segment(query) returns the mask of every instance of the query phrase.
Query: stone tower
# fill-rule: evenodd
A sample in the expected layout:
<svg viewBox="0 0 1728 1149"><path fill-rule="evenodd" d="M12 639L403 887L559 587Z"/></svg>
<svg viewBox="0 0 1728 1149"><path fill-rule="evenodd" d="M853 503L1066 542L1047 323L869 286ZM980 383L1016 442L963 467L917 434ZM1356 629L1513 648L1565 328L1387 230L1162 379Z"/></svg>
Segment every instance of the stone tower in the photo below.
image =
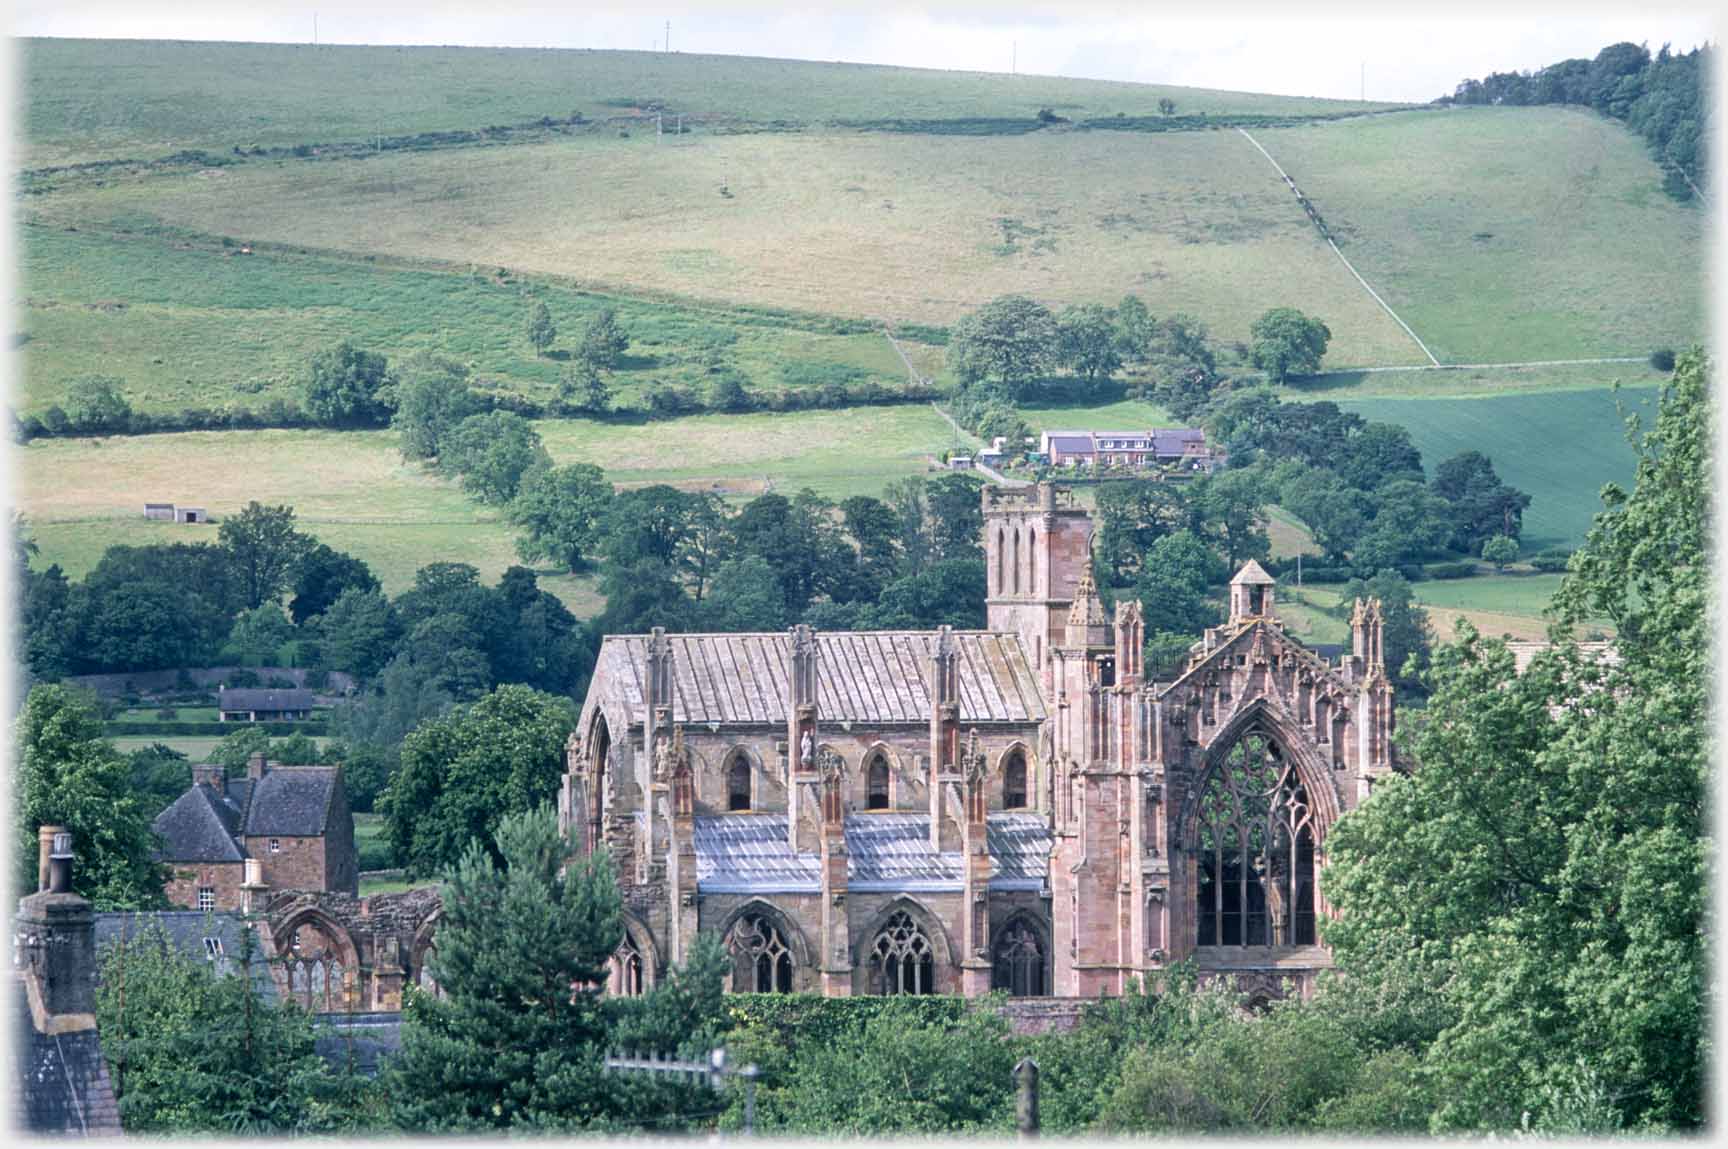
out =
<svg viewBox="0 0 1728 1149"><path fill-rule="evenodd" d="M1045 483L1028 488L1007 489L991 486L982 490L987 578L987 628L1018 635L1047 693L1052 685L1053 648L1064 643L1068 616L1082 576L1090 568L1092 525L1088 512L1075 501L1072 491Z"/></svg>

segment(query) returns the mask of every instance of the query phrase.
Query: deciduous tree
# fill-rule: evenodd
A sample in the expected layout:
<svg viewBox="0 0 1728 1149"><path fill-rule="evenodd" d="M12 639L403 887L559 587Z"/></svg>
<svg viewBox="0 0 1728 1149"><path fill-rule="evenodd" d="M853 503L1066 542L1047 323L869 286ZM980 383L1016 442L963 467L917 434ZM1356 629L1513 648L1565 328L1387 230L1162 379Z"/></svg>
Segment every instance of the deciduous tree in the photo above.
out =
<svg viewBox="0 0 1728 1149"><path fill-rule="evenodd" d="M312 540L296 529L294 508L286 505L266 506L252 500L242 511L223 519L218 530L219 543L227 552L243 588L244 606L252 608L278 600L302 558L312 545Z"/></svg>
<svg viewBox="0 0 1728 1149"><path fill-rule="evenodd" d="M303 401L307 414L320 424L339 427L378 426L388 421L393 400L393 380L384 355L362 350L345 341L332 348L315 353L308 362Z"/></svg>
<svg viewBox="0 0 1728 1149"><path fill-rule="evenodd" d="M1283 383L1290 374L1311 374L1318 371L1331 335L1328 327L1322 322L1291 308L1274 308L1263 314L1251 327L1251 358L1255 366L1267 372L1274 382Z"/></svg>
<svg viewBox="0 0 1728 1149"><path fill-rule="evenodd" d="M573 464L537 472L524 486L509 508L510 520L524 532L516 541L516 551L524 560L553 560L564 570L575 573L583 569L597 549L606 516L613 498L613 488L600 468L591 464Z"/></svg>

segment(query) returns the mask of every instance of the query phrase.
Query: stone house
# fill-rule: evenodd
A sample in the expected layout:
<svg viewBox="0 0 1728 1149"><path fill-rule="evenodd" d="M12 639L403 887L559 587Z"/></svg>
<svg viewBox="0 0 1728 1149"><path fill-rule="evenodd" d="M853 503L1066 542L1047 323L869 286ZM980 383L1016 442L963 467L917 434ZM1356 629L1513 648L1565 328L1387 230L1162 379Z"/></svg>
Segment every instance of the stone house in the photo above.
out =
<svg viewBox="0 0 1728 1149"><path fill-rule="evenodd" d="M1329 961L1316 924L1329 911L1316 885L1328 829L1391 768L1392 690L1384 665L1378 603L1357 603L1351 652L1332 665L1290 638L1275 614L1275 582L1253 562L1231 582L1229 621L1207 632L1174 682L1146 680L1139 603L1123 602L1108 616L1090 577L1092 521L1071 492L1045 486L983 490L988 630L755 634L613 635L605 639L568 754L560 823L582 850L604 844L616 862L628 912L609 986L633 994L654 985L702 931L719 935L733 954L732 989L775 992L983 994L996 987L1018 997L1112 995L1184 958L1260 999L1306 990Z"/></svg>
<svg viewBox="0 0 1728 1149"><path fill-rule="evenodd" d="M192 910L248 910L270 890L325 891L358 895L358 863L352 815L339 767L309 766L286 767L267 762L260 753L249 760L247 778L229 780L220 764L195 764L192 786L154 820L153 827L164 843L157 857L171 868L165 889L170 902Z"/></svg>

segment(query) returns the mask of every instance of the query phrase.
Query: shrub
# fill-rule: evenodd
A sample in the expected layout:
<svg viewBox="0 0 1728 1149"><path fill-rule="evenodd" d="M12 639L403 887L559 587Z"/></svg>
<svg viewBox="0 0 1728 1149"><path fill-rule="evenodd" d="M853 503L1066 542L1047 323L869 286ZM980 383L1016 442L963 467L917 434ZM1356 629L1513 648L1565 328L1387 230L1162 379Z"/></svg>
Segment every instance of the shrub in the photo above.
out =
<svg viewBox="0 0 1728 1149"><path fill-rule="evenodd" d="M157 710L157 717L164 721L175 721L178 717L178 710L172 706L164 706Z"/></svg>
<svg viewBox="0 0 1728 1149"><path fill-rule="evenodd" d="M1453 561L1428 564L1423 568L1429 578L1441 580L1471 577L1477 573L1477 564L1472 561Z"/></svg>
<svg viewBox="0 0 1728 1149"><path fill-rule="evenodd" d="M1533 556L1529 561L1533 568L1539 572L1552 573L1562 573L1567 571L1569 562L1571 556L1570 552L1556 551L1558 552L1547 552Z"/></svg>
<svg viewBox="0 0 1728 1149"><path fill-rule="evenodd" d="M1345 567L1305 566L1302 573L1304 583L1339 583L1348 581L1356 576L1353 568Z"/></svg>
<svg viewBox="0 0 1728 1149"><path fill-rule="evenodd" d="M1660 348L1652 352L1649 357L1649 362L1652 368L1665 373L1672 372L1675 366L1676 354L1672 349Z"/></svg>

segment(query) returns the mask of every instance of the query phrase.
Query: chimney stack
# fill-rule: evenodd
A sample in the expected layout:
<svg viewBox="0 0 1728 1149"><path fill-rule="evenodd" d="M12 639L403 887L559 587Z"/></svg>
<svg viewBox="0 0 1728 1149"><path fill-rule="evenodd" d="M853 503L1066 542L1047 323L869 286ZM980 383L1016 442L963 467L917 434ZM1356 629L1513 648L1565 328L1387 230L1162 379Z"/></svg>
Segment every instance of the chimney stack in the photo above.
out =
<svg viewBox="0 0 1728 1149"><path fill-rule="evenodd" d="M268 765L264 752L254 752L248 758L248 778L253 781L257 781L263 778L267 770Z"/></svg>
<svg viewBox="0 0 1728 1149"><path fill-rule="evenodd" d="M73 835L63 826L42 826L39 835L42 890L21 900L15 922L15 959L25 980L33 1022L38 1032L60 1034L95 1028L94 1009L95 954L93 913L89 902L73 892Z"/></svg>
<svg viewBox="0 0 1728 1149"><path fill-rule="evenodd" d="M226 769L222 765L213 763L195 763L192 767L192 780L194 785L207 785L220 794L225 794L226 784Z"/></svg>

